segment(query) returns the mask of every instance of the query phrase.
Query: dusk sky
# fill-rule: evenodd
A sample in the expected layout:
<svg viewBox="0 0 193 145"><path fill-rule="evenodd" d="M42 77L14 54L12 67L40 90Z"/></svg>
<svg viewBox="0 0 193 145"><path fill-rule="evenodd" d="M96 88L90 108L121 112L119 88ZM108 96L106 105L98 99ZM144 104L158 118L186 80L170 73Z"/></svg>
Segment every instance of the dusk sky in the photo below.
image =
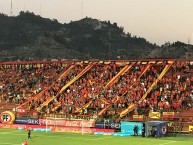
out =
<svg viewBox="0 0 193 145"><path fill-rule="evenodd" d="M46 18L55 19L62 23L68 23L72 20L73 21L79 20L85 17L90 17L104 21L110 19L111 23L116 22L120 26L124 27L125 32L128 32L134 35L144 38L152 43L156 43L160 45L168 41L173 42L178 40L183 42L188 43L188 38L193 45L193 0L12 0L13 6L12 10L15 17L21 11L29 11ZM0 13L2 13L10 15L11 9L11 0L0 0Z"/></svg>

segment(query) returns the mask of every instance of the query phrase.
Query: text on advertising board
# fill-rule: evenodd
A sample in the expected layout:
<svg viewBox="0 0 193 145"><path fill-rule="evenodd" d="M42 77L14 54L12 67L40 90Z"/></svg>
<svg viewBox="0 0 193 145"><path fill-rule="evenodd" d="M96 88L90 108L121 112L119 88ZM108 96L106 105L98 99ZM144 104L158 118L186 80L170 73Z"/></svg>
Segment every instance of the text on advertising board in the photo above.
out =
<svg viewBox="0 0 193 145"><path fill-rule="evenodd" d="M14 122L14 123L19 124L39 124L39 120L34 118L16 118Z"/></svg>
<svg viewBox="0 0 193 145"><path fill-rule="evenodd" d="M46 121L47 123L47 125L62 126L77 127L94 127L94 121L90 121L84 120L85 121L79 120L69 120L59 119L61 120L53 119L39 119L39 123L42 125L46 125Z"/></svg>
<svg viewBox="0 0 193 145"><path fill-rule="evenodd" d="M120 129L121 128L121 124L119 123L113 123L115 122L109 123L99 122L95 122L95 128L101 128L110 129L108 128L113 129Z"/></svg>

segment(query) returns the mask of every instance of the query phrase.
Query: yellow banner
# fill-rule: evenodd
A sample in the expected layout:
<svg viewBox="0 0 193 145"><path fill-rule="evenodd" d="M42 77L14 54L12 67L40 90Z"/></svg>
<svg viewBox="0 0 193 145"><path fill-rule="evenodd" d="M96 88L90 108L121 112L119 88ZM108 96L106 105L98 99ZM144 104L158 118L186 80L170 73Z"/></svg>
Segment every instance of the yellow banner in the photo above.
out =
<svg viewBox="0 0 193 145"><path fill-rule="evenodd" d="M193 130L193 125L189 125L189 131L192 132Z"/></svg>
<svg viewBox="0 0 193 145"><path fill-rule="evenodd" d="M160 112L150 112L149 114L149 118L155 119L159 119L160 117Z"/></svg>

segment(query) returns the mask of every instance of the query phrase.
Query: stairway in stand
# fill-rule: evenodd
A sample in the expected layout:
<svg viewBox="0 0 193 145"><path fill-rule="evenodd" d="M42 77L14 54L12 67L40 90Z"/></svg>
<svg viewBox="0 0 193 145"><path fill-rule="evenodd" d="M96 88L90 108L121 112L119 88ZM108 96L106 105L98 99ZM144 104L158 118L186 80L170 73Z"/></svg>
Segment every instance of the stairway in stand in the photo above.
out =
<svg viewBox="0 0 193 145"><path fill-rule="evenodd" d="M155 85L157 84L158 80L160 80L165 74L171 66L172 65L174 61L171 61L170 64L166 65L159 76L158 77L148 89L141 98L140 101L143 101L147 96ZM124 110L120 113L120 117L123 117L124 116L133 110L137 107L137 104L131 104L128 108Z"/></svg>
<svg viewBox="0 0 193 145"><path fill-rule="evenodd" d="M56 98L66 89L77 80L89 70L91 69L93 65L91 64L89 64L89 65L85 67L82 71L69 82L64 86L63 86L59 92L53 97L50 98L42 104L37 108L35 109L38 111L40 111L42 108L43 107L47 105ZM56 109L58 108L54 108L54 110Z"/></svg>

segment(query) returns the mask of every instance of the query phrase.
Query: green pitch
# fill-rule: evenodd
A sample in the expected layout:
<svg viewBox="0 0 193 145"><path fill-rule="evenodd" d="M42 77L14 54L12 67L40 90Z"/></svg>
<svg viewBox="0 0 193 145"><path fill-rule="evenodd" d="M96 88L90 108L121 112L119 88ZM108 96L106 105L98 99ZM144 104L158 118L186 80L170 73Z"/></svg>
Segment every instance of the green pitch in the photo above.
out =
<svg viewBox="0 0 193 145"><path fill-rule="evenodd" d="M193 145L193 137L188 135L181 137L175 137L155 138L144 138L140 136L136 137L120 137L108 136L100 135L84 134L84 135L76 133L67 133L47 132L49 133L43 132L36 132L32 131L31 135L32 139L29 139L28 142L29 145ZM0 129L0 145L21 145L22 140L27 139L27 131L19 131L15 129Z"/></svg>

